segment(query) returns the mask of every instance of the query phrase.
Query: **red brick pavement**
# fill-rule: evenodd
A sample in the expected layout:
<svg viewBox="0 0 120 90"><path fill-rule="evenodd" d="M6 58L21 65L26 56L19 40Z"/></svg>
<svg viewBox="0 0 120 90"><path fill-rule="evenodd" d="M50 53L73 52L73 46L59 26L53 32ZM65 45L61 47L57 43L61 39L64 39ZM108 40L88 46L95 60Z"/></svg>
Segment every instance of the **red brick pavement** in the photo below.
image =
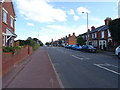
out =
<svg viewBox="0 0 120 90"><path fill-rule="evenodd" d="M7 87L8 88L61 88L61 85L54 69L51 62L49 57L47 51L43 50L39 50L41 49L38 50L32 55L27 59L31 59L24 67L16 76L9 84Z"/></svg>

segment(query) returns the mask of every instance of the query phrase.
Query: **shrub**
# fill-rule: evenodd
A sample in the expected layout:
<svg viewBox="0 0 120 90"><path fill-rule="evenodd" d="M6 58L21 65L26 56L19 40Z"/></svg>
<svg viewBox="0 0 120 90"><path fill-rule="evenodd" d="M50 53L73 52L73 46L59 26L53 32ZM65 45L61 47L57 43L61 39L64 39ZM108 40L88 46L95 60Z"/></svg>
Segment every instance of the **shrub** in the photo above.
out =
<svg viewBox="0 0 120 90"><path fill-rule="evenodd" d="M11 47L5 46L7 47L3 47L3 52L10 52L14 53L16 51L14 50L19 50L21 48L17 46L13 47Z"/></svg>
<svg viewBox="0 0 120 90"><path fill-rule="evenodd" d="M39 44L34 44L36 45L32 46L34 51L38 49L40 46Z"/></svg>

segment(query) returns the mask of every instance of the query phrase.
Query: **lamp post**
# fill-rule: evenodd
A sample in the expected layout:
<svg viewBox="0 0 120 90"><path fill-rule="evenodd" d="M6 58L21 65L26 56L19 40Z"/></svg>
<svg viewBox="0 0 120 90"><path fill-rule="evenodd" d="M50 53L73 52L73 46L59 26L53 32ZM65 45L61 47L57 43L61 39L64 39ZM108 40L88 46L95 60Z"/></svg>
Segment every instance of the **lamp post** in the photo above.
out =
<svg viewBox="0 0 120 90"><path fill-rule="evenodd" d="M81 13L86 13L87 15L87 46L88 44L88 37L89 39L88 34L89 34L88 31L88 12L83 12Z"/></svg>

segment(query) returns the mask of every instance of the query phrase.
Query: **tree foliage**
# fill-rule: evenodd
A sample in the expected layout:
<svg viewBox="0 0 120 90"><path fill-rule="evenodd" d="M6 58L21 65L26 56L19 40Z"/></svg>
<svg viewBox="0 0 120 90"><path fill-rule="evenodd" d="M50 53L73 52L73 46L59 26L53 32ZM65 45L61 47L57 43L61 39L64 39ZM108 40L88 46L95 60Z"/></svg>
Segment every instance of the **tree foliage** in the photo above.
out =
<svg viewBox="0 0 120 90"><path fill-rule="evenodd" d="M82 38L83 37L79 35L77 38L77 44L84 45L85 44L85 40Z"/></svg>
<svg viewBox="0 0 120 90"><path fill-rule="evenodd" d="M48 42L46 42L45 45L49 46L51 44Z"/></svg>
<svg viewBox="0 0 120 90"><path fill-rule="evenodd" d="M118 43L119 45L120 43L120 18L113 20L109 22L109 29L111 33L112 39Z"/></svg>
<svg viewBox="0 0 120 90"><path fill-rule="evenodd" d="M59 40L58 43L60 45L62 45L62 40Z"/></svg>

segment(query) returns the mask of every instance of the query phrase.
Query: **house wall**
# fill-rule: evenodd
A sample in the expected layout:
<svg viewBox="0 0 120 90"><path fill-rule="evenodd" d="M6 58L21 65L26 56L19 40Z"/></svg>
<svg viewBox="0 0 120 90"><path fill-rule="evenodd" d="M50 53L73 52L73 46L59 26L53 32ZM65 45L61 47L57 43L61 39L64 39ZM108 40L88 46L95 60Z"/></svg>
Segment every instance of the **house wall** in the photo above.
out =
<svg viewBox="0 0 120 90"><path fill-rule="evenodd" d="M6 41L6 37L7 38L5 34L6 34L6 28L8 28L12 30L14 33L15 31L15 13L12 1L11 0L7 0L7 3L6 0L2 3L2 32L3 36L2 37L4 44L3 42L3 46L6 46L7 45ZM4 23L3 20L3 13L4 9L8 12L7 15L7 23ZM10 21L12 15L13 19L13 27L10 26ZM12 47L14 45L14 41L12 39Z"/></svg>
<svg viewBox="0 0 120 90"><path fill-rule="evenodd" d="M2 3L0 1L0 47L2 47ZM1 86L2 82L1 78L2 74L1 76L2 72L2 48L0 48L0 90L1 88L2 84Z"/></svg>
<svg viewBox="0 0 120 90"><path fill-rule="evenodd" d="M2 25L2 31L6 33L6 27L10 28L14 33L15 29L14 31L15 25L15 21L12 28L10 25L10 15L14 18L15 18L15 14L14 9L12 3L13 2L3 2L2 5L2 9L3 7L6 11L7 9L8 14L7 15L7 24L3 22ZM2 12L3 14L3 9ZM3 20L3 15L2 18Z"/></svg>
<svg viewBox="0 0 120 90"><path fill-rule="evenodd" d="M68 44L71 45L75 45L76 43L76 37L74 33L73 34L72 36L69 36L68 40Z"/></svg>

